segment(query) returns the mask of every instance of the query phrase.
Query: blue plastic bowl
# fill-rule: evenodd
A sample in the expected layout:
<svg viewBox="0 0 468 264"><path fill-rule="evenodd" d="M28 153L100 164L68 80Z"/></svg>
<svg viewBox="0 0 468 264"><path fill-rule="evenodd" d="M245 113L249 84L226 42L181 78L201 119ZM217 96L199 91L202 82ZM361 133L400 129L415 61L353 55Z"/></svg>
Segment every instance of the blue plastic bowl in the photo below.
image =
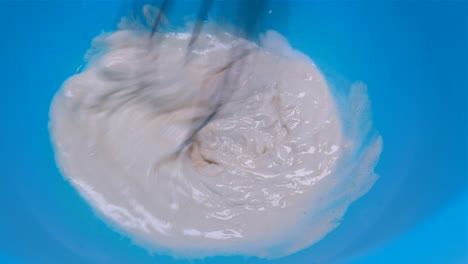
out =
<svg viewBox="0 0 468 264"><path fill-rule="evenodd" d="M372 104L374 124L384 138L384 149L376 170L380 178L370 192L353 204L347 212L341 225L316 245L291 256L271 261L240 257L217 257L189 263L453 263L468 263L467 222L467 147L468 5L466 1L386 1L357 0L353 1L289 1L287 6L282 1L272 1L269 27L278 30L288 38L293 46L309 55L324 73L330 82L343 87L358 79L366 83ZM0 42L2 54L1 72L4 83L1 88L0 107L4 117L0 140L1 183L0 200L0 263L113 263L186 263L166 256L151 255L125 237L109 228L103 221L97 218L90 207L60 174L55 163L48 132L48 112L51 99L64 80L75 72L83 62L83 55L90 45L91 39L103 30L112 30L123 6L117 1L18 1L2 0L0 4L0 17L3 35ZM189 12L191 3L187 3L185 12Z"/></svg>

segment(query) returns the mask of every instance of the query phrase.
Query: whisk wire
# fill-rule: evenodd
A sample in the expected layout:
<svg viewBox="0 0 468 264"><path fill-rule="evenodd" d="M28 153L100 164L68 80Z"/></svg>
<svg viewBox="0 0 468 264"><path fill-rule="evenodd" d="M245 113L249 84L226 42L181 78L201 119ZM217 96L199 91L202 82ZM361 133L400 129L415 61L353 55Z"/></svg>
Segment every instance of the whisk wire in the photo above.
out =
<svg viewBox="0 0 468 264"><path fill-rule="evenodd" d="M226 100L232 95L232 91L226 92L226 86L231 85L227 83L228 78L232 83L232 78L230 68L236 63L240 61L248 55L250 51L245 51L240 56L235 54L235 47L233 48L231 60L217 72L224 75L223 80L216 90L216 103L213 107L212 111L202 121L195 121L194 128L190 134L176 150L177 151L169 156L173 157L177 157L193 140L196 136L198 132L202 130L205 126L213 120ZM236 35L243 37L247 39L251 39L254 32L258 27L262 16L266 7L267 0L236 0L237 6L237 16L234 22L237 29ZM193 46L197 41L205 23L208 19L208 15L214 4L214 0L201 0L194 26L192 32L190 40L187 47L187 55L191 53ZM168 11L175 0L163 0L159 6L152 26L150 35L151 39L159 29L164 16ZM190 57L186 56L187 60ZM224 10L218 10L221 12Z"/></svg>

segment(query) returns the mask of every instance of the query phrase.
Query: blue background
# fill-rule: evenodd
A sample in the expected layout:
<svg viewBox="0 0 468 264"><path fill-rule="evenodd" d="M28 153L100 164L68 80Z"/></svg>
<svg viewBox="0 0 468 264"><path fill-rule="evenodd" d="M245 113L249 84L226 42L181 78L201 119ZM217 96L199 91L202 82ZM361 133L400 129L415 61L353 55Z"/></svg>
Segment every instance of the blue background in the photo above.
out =
<svg viewBox="0 0 468 264"><path fill-rule="evenodd" d="M283 259L268 261L242 257L214 258L191 262L214 263L351 263L468 263L467 192L468 54L468 4L464 1L356 1L289 1L287 5L280 1L272 1L269 26L285 34L294 47L308 54L336 87L345 89L352 81L361 80L367 84L372 106L375 126L383 136L385 147L376 170L380 178L372 190L350 207L341 226L313 247ZM83 64L83 55L90 45L91 39L103 30L111 30L123 6L117 1L11 1L0 0L0 19L2 27L0 75L0 112L3 116L0 141L1 184L0 195L0 263L180 263L170 257L152 256L100 220L59 173L55 164L47 127L50 101L62 82Z"/></svg>

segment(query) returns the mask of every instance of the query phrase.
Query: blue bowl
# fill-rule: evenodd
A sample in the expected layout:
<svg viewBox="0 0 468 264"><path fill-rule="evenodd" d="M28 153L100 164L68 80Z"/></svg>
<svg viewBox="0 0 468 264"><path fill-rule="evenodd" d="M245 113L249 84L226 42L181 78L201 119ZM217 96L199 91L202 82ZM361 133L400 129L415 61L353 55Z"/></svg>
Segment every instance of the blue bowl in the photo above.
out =
<svg viewBox="0 0 468 264"><path fill-rule="evenodd" d="M372 106L374 124L383 137L385 146L376 170L380 177L372 189L349 208L341 225L316 245L288 257L271 261L241 257L216 257L188 263L449 263L468 263L467 199L468 47L468 3L464 1L298 1L290 0L287 5L280 1L272 1L268 27L277 30L286 36L294 47L309 55L323 72L328 80L337 87L346 87L354 81L360 80L367 84ZM117 1L20 1L5 0L0 2L0 20L3 26L1 74L6 83L1 89L0 108L5 117L1 131L0 160L4 167L0 195L0 263L186 263L167 256L152 255L106 225L60 174L56 166L48 132L48 113L51 99L66 78L73 74L83 62L83 55L90 45L90 40L104 30L112 30L124 6ZM190 12L192 3L186 3L184 12Z"/></svg>

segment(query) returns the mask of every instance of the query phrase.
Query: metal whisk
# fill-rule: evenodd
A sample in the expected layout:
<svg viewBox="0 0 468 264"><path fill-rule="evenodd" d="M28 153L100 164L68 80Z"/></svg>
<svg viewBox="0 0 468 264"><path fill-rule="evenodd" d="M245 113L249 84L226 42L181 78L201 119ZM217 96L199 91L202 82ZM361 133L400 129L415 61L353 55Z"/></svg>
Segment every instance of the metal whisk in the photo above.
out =
<svg viewBox="0 0 468 264"><path fill-rule="evenodd" d="M218 73L223 74L221 85L216 88L217 100L209 115L200 121L194 121L194 127L190 134L168 159L176 158L185 147L189 146L199 131L215 118L226 99L230 97L232 91L228 91L227 86L227 80L229 79L231 84L234 77L229 68L240 61L249 54L248 50L238 54L232 53L231 59ZM255 30L259 29L264 16L267 12L266 9L268 0L235 0L234 6L237 11L233 22L235 31L234 34L247 39L251 39ZM196 43L205 23L208 19L210 11L213 11L215 0L200 0L199 6L191 36L187 49L187 54L191 53L193 46ZM157 2L151 4L158 8L151 29L150 37L153 38L155 34L160 31L164 15L172 11L177 0L164 0ZM217 11L217 15L222 17L228 7L224 6L220 6ZM141 10L142 3L134 2L133 9L133 13L137 10ZM187 60L190 56L186 56Z"/></svg>

